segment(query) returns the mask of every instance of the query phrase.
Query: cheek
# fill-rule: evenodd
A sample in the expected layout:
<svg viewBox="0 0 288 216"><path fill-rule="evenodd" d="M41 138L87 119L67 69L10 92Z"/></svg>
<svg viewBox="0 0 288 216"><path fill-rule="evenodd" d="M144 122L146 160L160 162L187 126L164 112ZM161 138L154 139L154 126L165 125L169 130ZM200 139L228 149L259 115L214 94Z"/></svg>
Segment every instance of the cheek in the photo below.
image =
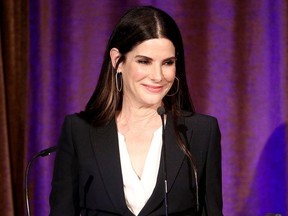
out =
<svg viewBox="0 0 288 216"><path fill-rule="evenodd" d="M175 69L171 69L167 70L164 74L164 77L167 82L173 82L175 78L176 73L176 69L174 68Z"/></svg>
<svg viewBox="0 0 288 216"><path fill-rule="evenodd" d="M133 85L139 81L140 81L145 78L145 72L140 68L135 65L129 65L128 67L127 65L123 71L123 81L125 84L123 85L127 85L131 87L131 85Z"/></svg>
<svg viewBox="0 0 288 216"><path fill-rule="evenodd" d="M130 78L128 79L130 79L137 82L137 81L141 81L143 79L147 76L147 72L142 66L142 68L136 65L132 65L128 68L127 69L127 74Z"/></svg>
<svg viewBox="0 0 288 216"><path fill-rule="evenodd" d="M136 72L135 70L132 76L134 80L135 81L140 81L146 77L146 76L145 72L138 70Z"/></svg>

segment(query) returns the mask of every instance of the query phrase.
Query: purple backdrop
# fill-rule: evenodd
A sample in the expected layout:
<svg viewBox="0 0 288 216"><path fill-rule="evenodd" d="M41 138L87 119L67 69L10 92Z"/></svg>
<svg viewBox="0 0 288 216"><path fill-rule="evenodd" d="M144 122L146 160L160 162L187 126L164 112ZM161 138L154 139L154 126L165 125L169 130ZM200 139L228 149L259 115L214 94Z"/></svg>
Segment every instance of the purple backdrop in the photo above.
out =
<svg viewBox="0 0 288 216"><path fill-rule="evenodd" d="M185 47L189 86L198 111L216 116L219 121L222 133L224 214L231 216L263 215L268 212L277 212L287 216L288 173L287 128L288 117L287 86L287 52L287 3L280 0L268 0L256 1L244 0L190 1L186 0L172 1L124 1L90 0L75 1L46 0L40 1L30 0L30 56L28 117L29 121L28 136L28 158L40 150L56 144L64 116L82 110L94 89L99 73L104 49L113 26L126 9L139 4L147 4L160 7L174 17L182 32ZM32 168L30 178L31 208L35 215L47 215L49 211L48 201L54 156L37 160Z"/></svg>

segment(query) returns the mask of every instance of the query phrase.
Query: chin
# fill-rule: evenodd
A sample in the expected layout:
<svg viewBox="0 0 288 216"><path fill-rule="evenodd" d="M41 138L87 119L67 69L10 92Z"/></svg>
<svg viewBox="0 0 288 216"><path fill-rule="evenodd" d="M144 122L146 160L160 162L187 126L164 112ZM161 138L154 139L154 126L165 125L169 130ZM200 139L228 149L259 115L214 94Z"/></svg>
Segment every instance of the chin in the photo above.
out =
<svg viewBox="0 0 288 216"><path fill-rule="evenodd" d="M163 97L162 99L162 97L160 98L154 99L150 98L149 100L144 100L143 102L148 105L151 106L157 105L161 105Z"/></svg>

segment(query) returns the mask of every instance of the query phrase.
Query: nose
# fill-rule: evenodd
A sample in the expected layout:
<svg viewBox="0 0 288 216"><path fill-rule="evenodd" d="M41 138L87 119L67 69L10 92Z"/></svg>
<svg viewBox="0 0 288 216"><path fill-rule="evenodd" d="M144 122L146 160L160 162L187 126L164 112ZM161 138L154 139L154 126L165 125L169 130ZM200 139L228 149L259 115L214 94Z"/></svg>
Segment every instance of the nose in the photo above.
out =
<svg viewBox="0 0 288 216"><path fill-rule="evenodd" d="M162 81L163 77L163 74L161 65L155 65L152 70L150 74L150 79L156 82L158 82Z"/></svg>

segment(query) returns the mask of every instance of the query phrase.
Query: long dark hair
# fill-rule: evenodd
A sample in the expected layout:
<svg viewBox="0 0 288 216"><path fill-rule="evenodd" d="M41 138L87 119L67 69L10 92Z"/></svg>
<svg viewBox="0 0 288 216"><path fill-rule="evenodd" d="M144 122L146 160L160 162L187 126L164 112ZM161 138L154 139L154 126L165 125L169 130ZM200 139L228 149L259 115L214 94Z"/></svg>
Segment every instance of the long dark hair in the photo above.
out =
<svg viewBox="0 0 288 216"><path fill-rule="evenodd" d="M194 114L195 110L189 94L186 77L184 53L182 38L178 27L174 20L166 13L159 9L149 6L140 6L132 9L125 13L116 26L108 42L105 53L101 71L96 88L94 92L86 106L83 116L95 126L102 126L108 123L115 118L116 112L122 109L123 92L118 92L115 84L116 74L118 66L121 62L125 62L126 54L139 44L147 40L157 38L167 38L172 42L175 48L177 60L176 63L176 76L179 80L179 90L175 81L168 93L163 99L163 102L166 112L171 112L174 120L174 128L178 145L188 158L191 164L191 171L196 172L195 177L196 185L197 185L197 172L194 160L185 142L180 135L181 130L177 126L177 118L185 113L190 115ZM110 57L110 49L117 48L121 55L116 64L116 68L113 68ZM198 195L198 185L196 187L197 193Z"/></svg>
<svg viewBox="0 0 288 216"><path fill-rule="evenodd" d="M115 86L115 76L119 63L125 61L126 54L143 41L155 38L167 38L172 42L175 48L177 60L176 63L176 76L179 80L179 89L176 95L170 96L165 96L163 99L163 103L166 111L171 111L175 119L182 113L182 110L189 111L190 113L194 113L194 108L190 96L186 80L186 76L184 54L182 39L178 26L172 18L168 14L161 10L150 6L140 6L127 11L117 24L108 42L105 53L100 75L94 92L86 106L85 112L94 125L101 126L106 124L112 120L115 116L116 111L122 110L122 92L118 92ZM115 68L113 68L110 57L110 50L113 48L117 48L121 55ZM167 95L177 91L177 84L175 81Z"/></svg>

